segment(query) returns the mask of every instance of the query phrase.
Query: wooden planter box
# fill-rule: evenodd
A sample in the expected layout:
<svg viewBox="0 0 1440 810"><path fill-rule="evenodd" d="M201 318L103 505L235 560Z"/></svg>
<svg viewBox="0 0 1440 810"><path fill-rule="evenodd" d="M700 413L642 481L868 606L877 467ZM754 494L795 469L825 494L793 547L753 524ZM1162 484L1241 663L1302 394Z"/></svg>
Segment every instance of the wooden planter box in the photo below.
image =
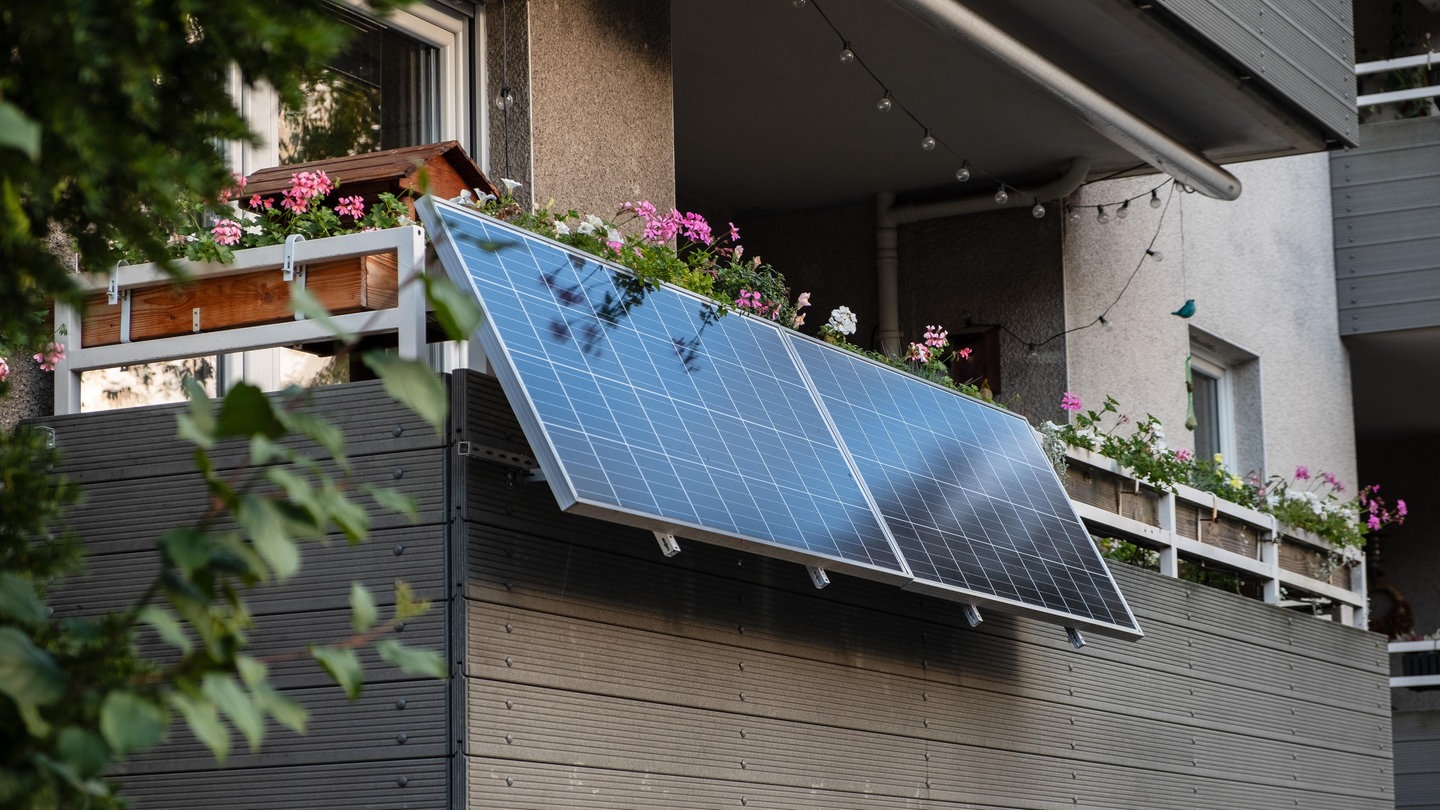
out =
<svg viewBox="0 0 1440 810"><path fill-rule="evenodd" d="M202 278L179 287L166 283L130 289L129 335L122 342L122 304L109 305L104 292L89 297L82 324L82 346L86 348L283 322L293 318L290 292L294 283L284 281L278 267L236 274ZM396 307L398 300L398 263L394 251L311 263L304 267L304 287L334 315Z"/></svg>
<svg viewBox="0 0 1440 810"><path fill-rule="evenodd" d="M1294 530L1289 530L1282 536L1279 552L1279 564L1282 569L1331 584L1349 590L1351 585L1350 578L1351 568L1349 563L1336 559L1332 552L1324 548L1296 539Z"/></svg>
<svg viewBox="0 0 1440 810"><path fill-rule="evenodd" d="M1258 559L1262 539L1259 530L1254 526L1224 513L1185 501L1176 501L1176 534L1214 546L1251 559Z"/></svg>
<svg viewBox="0 0 1440 810"><path fill-rule="evenodd" d="M1159 505L1160 495L1152 488L1139 483L1131 477L1098 467L1073 461L1067 466L1066 491L1072 499L1155 527L1159 526Z"/></svg>

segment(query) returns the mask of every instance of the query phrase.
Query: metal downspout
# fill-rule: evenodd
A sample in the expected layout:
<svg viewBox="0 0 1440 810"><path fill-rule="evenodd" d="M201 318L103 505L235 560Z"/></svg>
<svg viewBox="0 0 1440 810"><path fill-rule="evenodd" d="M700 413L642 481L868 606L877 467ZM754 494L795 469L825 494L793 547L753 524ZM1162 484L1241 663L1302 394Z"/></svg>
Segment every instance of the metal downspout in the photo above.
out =
<svg viewBox="0 0 1440 810"><path fill-rule="evenodd" d="M1242 193L1239 180L1215 163L1166 135L1077 79L955 0L897 0L898 4L967 45L974 47L997 63L1059 101L1081 120L1107 138L1160 171L1209 196L1224 200L1234 200Z"/></svg>
<svg viewBox="0 0 1440 810"><path fill-rule="evenodd" d="M899 356L901 332L899 325L898 258L897 224L890 216L894 203L894 194L890 192L879 192L876 199L877 212L876 223L876 267L878 288L877 297L880 351L890 356Z"/></svg>

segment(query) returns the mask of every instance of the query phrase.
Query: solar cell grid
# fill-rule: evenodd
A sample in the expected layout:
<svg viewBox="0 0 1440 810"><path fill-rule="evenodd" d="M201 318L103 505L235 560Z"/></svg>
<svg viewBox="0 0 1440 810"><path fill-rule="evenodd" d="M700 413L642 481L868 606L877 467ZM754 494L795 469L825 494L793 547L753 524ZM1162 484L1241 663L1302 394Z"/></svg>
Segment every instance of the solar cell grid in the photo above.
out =
<svg viewBox="0 0 1440 810"><path fill-rule="evenodd" d="M746 548L754 542L782 557L883 579L960 601L996 604L1126 636L1140 631L1027 424L1017 417L756 318L734 313L718 319L703 299L669 287L639 293L624 271L458 207L426 199L419 207L449 273L477 296L487 316L479 337L563 509Z"/></svg>

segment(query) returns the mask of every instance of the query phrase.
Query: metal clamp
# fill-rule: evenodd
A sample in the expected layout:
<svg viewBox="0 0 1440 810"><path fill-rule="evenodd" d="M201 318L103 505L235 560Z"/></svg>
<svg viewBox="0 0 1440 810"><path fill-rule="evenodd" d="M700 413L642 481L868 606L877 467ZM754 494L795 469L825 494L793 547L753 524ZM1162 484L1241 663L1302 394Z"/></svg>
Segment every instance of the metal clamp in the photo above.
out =
<svg viewBox="0 0 1440 810"><path fill-rule="evenodd" d="M120 267L129 265L126 260L120 260L109 270L109 278L107 284L107 305L114 305L120 302L120 292L119 273Z"/></svg>
<svg viewBox="0 0 1440 810"><path fill-rule="evenodd" d="M810 565L805 565L813 585L818 589L822 589L830 584L830 579L824 569L818 566Z"/></svg>
<svg viewBox="0 0 1440 810"><path fill-rule="evenodd" d="M681 549L674 535L657 531L653 532L662 553L666 557L672 557L680 553Z"/></svg>
<svg viewBox="0 0 1440 810"><path fill-rule="evenodd" d="M284 244L284 255L282 267L282 280L288 282L295 281L295 269L294 256L295 244L305 239L304 235L300 234L292 234L286 237Z"/></svg>

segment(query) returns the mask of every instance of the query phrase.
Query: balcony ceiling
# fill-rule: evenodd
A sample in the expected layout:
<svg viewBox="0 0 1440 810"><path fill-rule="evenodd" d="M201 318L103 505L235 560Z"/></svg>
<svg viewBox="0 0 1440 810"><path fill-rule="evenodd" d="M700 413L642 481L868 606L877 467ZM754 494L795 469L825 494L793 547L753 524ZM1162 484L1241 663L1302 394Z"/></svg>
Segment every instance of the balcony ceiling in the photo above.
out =
<svg viewBox="0 0 1440 810"><path fill-rule="evenodd" d="M902 2L887 0L816 0L797 10L789 0L672 3L672 20L678 185L684 198L718 209L741 212L820 206L869 198L883 189L916 199L994 193L995 183L979 174L963 187L953 177L963 158L985 173L1022 187L1057 178L1076 157L1090 161L1090 180L1117 173L1154 171L1085 124L1055 100L913 15ZM1221 163L1324 149L1317 125L1295 116L1170 21L1158 7L1143 9L1131 0L966 0L965 4L1036 51L1173 138ZM825 22L827 16L895 97L942 141L933 152L920 149L924 131L898 105L887 114L875 110L883 89L857 64L841 65L842 40Z"/></svg>

